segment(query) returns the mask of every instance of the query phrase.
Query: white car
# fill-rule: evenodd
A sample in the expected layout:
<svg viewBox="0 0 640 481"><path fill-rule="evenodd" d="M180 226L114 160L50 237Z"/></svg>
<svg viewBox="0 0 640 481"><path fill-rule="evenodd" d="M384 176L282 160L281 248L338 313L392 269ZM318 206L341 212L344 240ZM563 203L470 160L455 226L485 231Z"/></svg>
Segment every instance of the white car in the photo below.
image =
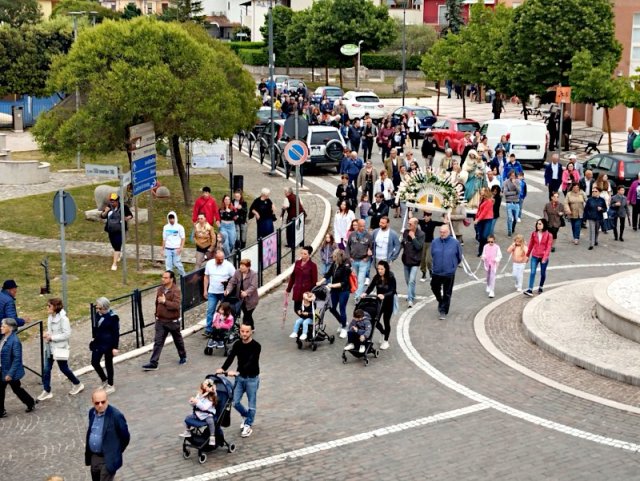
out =
<svg viewBox="0 0 640 481"><path fill-rule="evenodd" d="M291 78L287 75L275 75L274 77L274 81L278 90L281 91L284 89L286 82Z"/></svg>
<svg viewBox="0 0 640 481"><path fill-rule="evenodd" d="M371 91L348 91L343 97L342 102L346 108L349 119L362 118L364 117L365 113L369 113L370 117L374 120L381 120L385 115L384 106L377 95Z"/></svg>
<svg viewBox="0 0 640 481"><path fill-rule="evenodd" d="M307 145L309 150L309 158L306 165L313 166L334 166L338 168L344 155L343 153L346 146L346 142L337 128L330 126L314 125L308 127L308 131L307 136L303 139ZM279 151L283 151L290 138L285 134L278 141ZM282 160L282 166L288 169L289 165L285 165L286 161Z"/></svg>

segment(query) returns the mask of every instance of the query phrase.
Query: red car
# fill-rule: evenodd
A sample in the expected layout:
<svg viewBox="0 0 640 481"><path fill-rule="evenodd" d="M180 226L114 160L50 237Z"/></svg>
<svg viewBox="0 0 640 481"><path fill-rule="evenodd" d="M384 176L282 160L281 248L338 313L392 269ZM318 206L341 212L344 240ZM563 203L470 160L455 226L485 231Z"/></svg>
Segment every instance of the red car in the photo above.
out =
<svg viewBox="0 0 640 481"><path fill-rule="evenodd" d="M433 134L435 147L443 151L448 148L452 149L454 154L461 155L465 147L463 140L465 133L469 132L473 135L474 132L480 129L480 125L477 121L469 119L453 118L441 118L432 125L431 129Z"/></svg>

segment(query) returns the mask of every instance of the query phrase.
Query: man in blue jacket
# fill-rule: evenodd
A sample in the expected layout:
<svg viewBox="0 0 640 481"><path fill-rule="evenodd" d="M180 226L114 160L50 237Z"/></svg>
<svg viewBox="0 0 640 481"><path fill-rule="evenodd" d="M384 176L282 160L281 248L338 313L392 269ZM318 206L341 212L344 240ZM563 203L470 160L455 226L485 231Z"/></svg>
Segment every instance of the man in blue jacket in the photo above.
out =
<svg viewBox="0 0 640 481"><path fill-rule="evenodd" d="M116 472L123 466L122 454L130 442L130 436L126 420L123 414L114 407L109 405L106 391L102 388L97 388L92 395L92 401L94 406L89 412L89 424L86 439L85 464L91 467L91 473L92 481L114 481Z"/></svg>
<svg viewBox="0 0 640 481"><path fill-rule="evenodd" d="M21 385L21 379L24 377L25 373L22 361L22 347L19 339L17 335L17 323L14 319L6 318L1 321L0 330L4 338L0 342L0 418L4 418L7 414L5 410L5 395L7 386L9 386L20 400L27 407L26 412L28 413L33 411L37 401L30 396Z"/></svg>
<svg viewBox="0 0 640 481"><path fill-rule="evenodd" d="M14 280L10 279L4 281L0 295L0 321L6 318L15 319L19 328L20 327L30 320L28 319L23 319L19 317L18 318L15 300L18 286ZM0 340L2 337L0 334Z"/></svg>
<svg viewBox="0 0 640 481"><path fill-rule="evenodd" d="M455 238L450 235L450 230L449 225L445 224L439 227L440 237L432 242L431 249L433 264L432 270L431 289L438 303L439 319L444 321L449 311L456 270L462 259L462 251L459 243Z"/></svg>

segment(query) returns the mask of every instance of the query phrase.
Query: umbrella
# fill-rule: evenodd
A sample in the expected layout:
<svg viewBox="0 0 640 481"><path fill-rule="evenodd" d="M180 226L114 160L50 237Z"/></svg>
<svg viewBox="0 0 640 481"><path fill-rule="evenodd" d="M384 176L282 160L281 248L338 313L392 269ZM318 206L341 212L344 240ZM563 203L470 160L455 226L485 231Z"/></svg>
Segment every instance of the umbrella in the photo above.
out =
<svg viewBox="0 0 640 481"><path fill-rule="evenodd" d="M285 328L284 327L286 321L289 299L288 293L285 290L284 294L283 311L282 315L282 319L281 330Z"/></svg>

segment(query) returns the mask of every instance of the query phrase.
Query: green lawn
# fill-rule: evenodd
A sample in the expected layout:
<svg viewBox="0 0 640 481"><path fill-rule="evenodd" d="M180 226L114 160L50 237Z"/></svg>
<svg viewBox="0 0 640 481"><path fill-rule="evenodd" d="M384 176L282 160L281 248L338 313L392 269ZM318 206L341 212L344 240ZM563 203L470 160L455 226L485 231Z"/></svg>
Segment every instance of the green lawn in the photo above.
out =
<svg viewBox="0 0 640 481"><path fill-rule="evenodd" d="M68 281L68 306L65 306L71 320L75 321L80 317L89 315L89 304L99 297L114 298L129 293L134 289L159 284L160 275L139 273L135 271L135 262L129 261L127 265L127 285L122 285L122 271L110 271L111 260L103 257L87 256L67 256L67 274L78 279ZM32 321L46 319L46 300L51 297L62 297L62 282L53 278L61 275L61 263L59 255L43 254L0 248L0 271L5 278L13 278L19 286L17 297L17 306L20 317L29 316ZM45 285L44 270L39 264L48 256L51 285L51 294L40 296L40 287ZM145 263L144 267L151 268L150 263Z"/></svg>
<svg viewBox="0 0 640 481"><path fill-rule="evenodd" d="M0 216L2 220L2 229L9 231L42 238L59 238L59 227L53 218L52 209L53 193L32 196L0 202ZM69 189L78 207L76 221L65 228L65 240L109 242L102 223L84 220L84 210L95 209L94 193L95 185ZM159 177L159 181L170 189L171 195L170 199L154 199L153 204L153 236L156 246L161 243L162 228L166 223L166 214L173 209L177 214L179 220L189 235L191 228L191 207L185 206L178 176ZM228 193L229 185L227 180L219 174L192 175L190 181L193 199L198 198L201 187L207 185L212 188L212 194L219 203L223 194ZM149 244L149 224L140 224L140 243ZM149 201L149 194L141 194L137 199L139 208L147 208ZM130 225L130 246L135 242L135 229Z"/></svg>

